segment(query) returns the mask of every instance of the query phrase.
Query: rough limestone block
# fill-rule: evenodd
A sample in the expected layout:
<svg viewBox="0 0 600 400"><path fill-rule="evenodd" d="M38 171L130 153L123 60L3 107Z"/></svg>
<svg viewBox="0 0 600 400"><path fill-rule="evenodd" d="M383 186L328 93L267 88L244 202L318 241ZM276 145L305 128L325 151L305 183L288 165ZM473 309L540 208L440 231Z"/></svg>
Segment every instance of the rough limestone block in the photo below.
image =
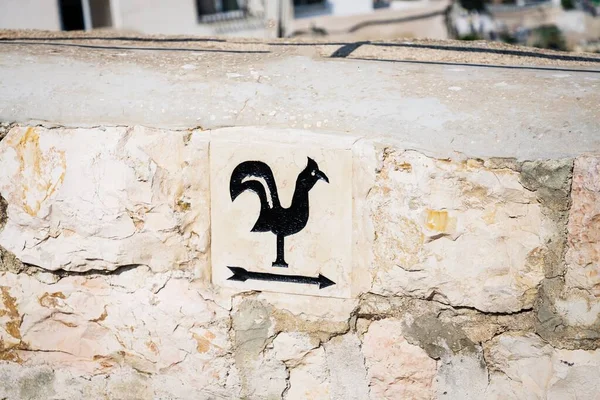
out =
<svg viewBox="0 0 600 400"><path fill-rule="evenodd" d="M567 272L565 276L565 297L557 301L556 306L559 312L570 325L591 327L595 326L600 327L599 317L600 313L600 157L580 157L575 160L573 173L572 194L571 192L572 204L569 211L568 234L568 246L565 258L567 266Z"/></svg>
<svg viewBox="0 0 600 400"><path fill-rule="evenodd" d="M147 264L154 272L204 266L209 242L208 143L200 133L165 131L140 127L129 128L56 129L16 127L0 144L0 192L8 203L8 222L0 234L0 245L15 254L21 261L48 270L84 271L91 270L112 270L132 264Z"/></svg>
<svg viewBox="0 0 600 400"><path fill-rule="evenodd" d="M600 351L568 350L555 349L533 334L520 335L507 333L496 337L487 345L486 356L486 361L490 370L490 382L487 392L486 399L540 399L563 400L567 399L596 400L600 391Z"/></svg>
<svg viewBox="0 0 600 400"><path fill-rule="evenodd" d="M330 392L332 400L358 400L367 399L369 395L369 386L366 378L367 374L365 364L365 358L361 351L361 343L356 334L349 333L344 335L335 337L328 341L324 346L327 357L327 367L329 371L331 386Z"/></svg>
<svg viewBox="0 0 600 400"><path fill-rule="evenodd" d="M271 316L271 309L261 302L253 299L243 299L234 305L232 312L232 328L234 333L235 363L235 370L239 377L240 398L255 398L260 399L279 398L286 389L286 370L284 362L276 356L281 353L271 347L266 348L275 333L274 320Z"/></svg>
<svg viewBox="0 0 600 400"><path fill-rule="evenodd" d="M281 332L274 341L274 346L279 356L286 353L286 364L290 370L289 387L285 395L285 399L305 399L360 400L369 398L369 391L365 367L364 358L360 350L361 343L358 337L351 333L334 337L320 346L303 334L288 334Z"/></svg>
<svg viewBox="0 0 600 400"><path fill-rule="evenodd" d="M518 172L505 168L489 169L477 160L458 161L434 160L414 151L397 151L385 149L375 187L370 194L371 214L374 222L376 238L374 243L375 263L373 291L385 295L408 295L434 299L456 306L471 306L483 311L512 312L531 307L536 296L536 287L544 277L544 257L552 225L542 210L533 193L521 186Z"/></svg>
<svg viewBox="0 0 600 400"><path fill-rule="evenodd" d="M372 322L364 336L362 349L367 369L367 379L369 383L371 399L430 399L434 397L436 391L434 378L437 372L437 362L429 357L425 351L419 347L410 343L402 336L403 322L394 318Z"/></svg>
<svg viewBox="0 0 600 400"><path fill-rule="evenodd" d="M290 386L285 396L286 399L293 400L316 399L331 399L331 387L325 352L323 348L319 347L308 354L304 357L299 365L291 370L290 375Z"/></svg>
<svg viewBox="0 0 600 400"><path fill-rule="evenodd" d="M454 354L447 357L443 357L438 363L438 372L436 378L436 385L437 389L436 398L445 399L477 400L485 398L485 394L488 387L488 372L483 357L483 353L479 347L479 353L470 353Z"/></svg>
<svg viewBox="0 0 600 400"><path fill-rule="evenodd" d="M210 300L211 296L198 281L191 283L186 279L176 278L166 274L154 274L146 267L137 267L112 276L70 276L50 284L41 283L35 277L24 274L0 273L0 338L2 359L31 368L43 365L50 365L78 376L90 376L100 374L118 374L119 368L130 368L145 374L159 375L172 389L185 381L196 393L219 389L227 384L233 363L229 333L229 311Z"/></svg>
<svg viewBox="0 0 600 400"><path fill-rule="evenodd" d="M275 353L275 357L283 362L296 361L302 358L311 350L319 346L318 340L316 340L307 333L301 332L280 332L273 341L273 346Z"/></svg>

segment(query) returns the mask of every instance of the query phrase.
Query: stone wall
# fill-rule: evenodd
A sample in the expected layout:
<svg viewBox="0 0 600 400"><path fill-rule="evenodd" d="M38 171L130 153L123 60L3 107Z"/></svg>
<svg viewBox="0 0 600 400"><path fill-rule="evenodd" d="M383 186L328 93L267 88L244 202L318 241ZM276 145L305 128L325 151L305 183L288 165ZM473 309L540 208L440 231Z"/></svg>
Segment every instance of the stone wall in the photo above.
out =
<svg viewBox="0 0 600 400"><path fill-rule="evenodd" d="M513 159L436 159L411 150L357 138L351 150L371 187L353 201L368 211L354 227L364 233L353 275L364 287L350 299L233 290L211 284L209 153L210 142L231 130L162 130L138 126L77 129L18 126L5 127L6 135L0 143L1 298L0 311L0 396L6 398L131 398L366 399L597 398L600 374L599 283L598 272L600 200L600 157L520 162ZM270 138L268 130L258 129L249 141ZM286 133L301 142L308 132L295 131Z"/></svg>
<svg viewBox="0 0 600 400"><path fill-rule="evenodd" d="M180 38L112 38L12 33L0 40L0 305L0 399L530 399L598 399L600 389L600 166L598 69L600 58L563 55L482 43L446 44L440 42L382 43L223 42L210 38L191 43ZM254 193L242 193L231 202L229 175L240 160L260 160L272 165L282 205L289 206L297 176L310 165L309 156L328 175L310 189L310 215L305 231L285 238L288 270L272 267L276 238L271 232L250 232L262 206ZM334 286L307 285L291 290L293 282L230 281L227 267L235 265L272 274L327 276Z"/></svg>

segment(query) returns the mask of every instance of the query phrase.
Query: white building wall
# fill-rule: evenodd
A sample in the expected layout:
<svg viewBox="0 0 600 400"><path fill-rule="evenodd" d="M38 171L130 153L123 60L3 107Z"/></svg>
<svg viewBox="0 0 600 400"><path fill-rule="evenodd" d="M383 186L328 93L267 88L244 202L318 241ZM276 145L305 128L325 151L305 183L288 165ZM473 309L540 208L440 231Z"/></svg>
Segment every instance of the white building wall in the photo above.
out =
<svg viewBox="0 0 600 400"><path fill-rule="evenodd" d="M118 5L114 11L113 18L119 22L119 29L135 31L151 34L176 34L215 35L224 34L236 36L263 37L274 37L276 33L276 24L268 24L267 20L275 20L277 16L276 2L266 0L266 9L267 17L262 27L256 27L257 21L252 26L242 20L213 23L199 23L196 0L119 0L112 3ZM222 31L223 27L231 25L231 29Z"/></svg>
<svg viewBox="0 0 600 400"><path fill-rule="evenodd" d="M121 28L127 30L134 30L149 33L178 34L184 34L197 33L199 29L195 1L193 0L170 0L166 2L163 0L119 0L120 9L113 11L119 14L119 18L122 24Z"/></svg>
<svg viewBox="0 0 600 400"><path fill-rule="evenodd" d="M361 14L368 13L373 11L373 0L328 0L328 2L331 6L332 11L332 15L339 16L343 16Z"/></svg>
<svg viewBox="0 0 600 400"><path fill-rule="evenodd" d="M0 0L0 29L30 29L57 30L61 30L61 22L58 7L58 1L48 0Z"/></svg>

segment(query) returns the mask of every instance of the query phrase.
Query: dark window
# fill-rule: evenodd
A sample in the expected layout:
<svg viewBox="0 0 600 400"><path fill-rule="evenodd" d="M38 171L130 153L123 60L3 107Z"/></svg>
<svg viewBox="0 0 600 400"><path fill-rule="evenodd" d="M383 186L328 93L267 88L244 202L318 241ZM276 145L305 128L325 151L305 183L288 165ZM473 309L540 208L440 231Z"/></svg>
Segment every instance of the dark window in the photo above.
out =
<svg viewBox="0 0 600 400"><path fill-rule="evenodd" d="M310 5L317 4L324 4L325 2L325 0L294 0L294 6Z"/></svg>
<svg viewBox="0 0 600 400"><path fill-rule="evenodd" d="M82 5L81 0L59 0L59 6L61 19L62 29L66 31L77 30L84 30L84 19Z"/></svg>
<svg viewBox="0 0 600 400"><path fill-rule="evenodd" d="M374 9L385 8L390 7L390 0L374 0L373 5Z"/></svg>
<svg viewBox="0 0 600 400"><path fill-rule="evenodd" d="M110 0L89 0L92 23L92 28L108 27L112 26L112 20L110 4Z"/></svg>
<svg viewBox="0 0 600 400"><path fill-rule="evenodd" d="M197 5L198 13L200 16L205 15L209 15L214 14L217 12L216 5L214 0L197 0Z"/></svg>
<svg viewBox="0 0 600 400"><path fill-rule="evenodd" d="M225 12L241 10L237 0L196 0L197 8L199 16L210 15Z"/></svg>
<svg viewBox="0 0 600 400"><path fill-rule="evenodd" d="M67 31L74 30L80 30L112 26L112 17L110 5L110 0L59 0L58 1L61 19L62 29ZM85 1L89 6L90 26L86 26L83 3Z"/></svg>
<svg viewBox="0 0 600 400"><path fill-rule="evenodd" d="M294 18L301 18L314 17L323 15L327 15L331 14L332 10L331 4L324 0L293 0L294 10Z"/></svg>
<svg viewBox="0 0 600 400"><path fill-rule="evenodd" d="M239 10L240 8L237 0L222 0L222 11L225 12Z"/></svg>

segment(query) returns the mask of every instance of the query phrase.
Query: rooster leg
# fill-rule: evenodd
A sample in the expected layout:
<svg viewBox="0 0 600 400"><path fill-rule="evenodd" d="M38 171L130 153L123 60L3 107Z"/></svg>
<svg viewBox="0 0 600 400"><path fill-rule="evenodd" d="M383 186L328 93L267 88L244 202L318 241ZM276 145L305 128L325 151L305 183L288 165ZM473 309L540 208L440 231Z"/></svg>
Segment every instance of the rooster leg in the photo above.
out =
<svg viewBox="0 0 600 400"><path fill-rule="evenodd" d="M277 256L275 262L271 263L273 267L278 267L287 268L288 266L289 265L285 262L284 255L284 240L285 236L281 235L277 235Z"/></svg>

